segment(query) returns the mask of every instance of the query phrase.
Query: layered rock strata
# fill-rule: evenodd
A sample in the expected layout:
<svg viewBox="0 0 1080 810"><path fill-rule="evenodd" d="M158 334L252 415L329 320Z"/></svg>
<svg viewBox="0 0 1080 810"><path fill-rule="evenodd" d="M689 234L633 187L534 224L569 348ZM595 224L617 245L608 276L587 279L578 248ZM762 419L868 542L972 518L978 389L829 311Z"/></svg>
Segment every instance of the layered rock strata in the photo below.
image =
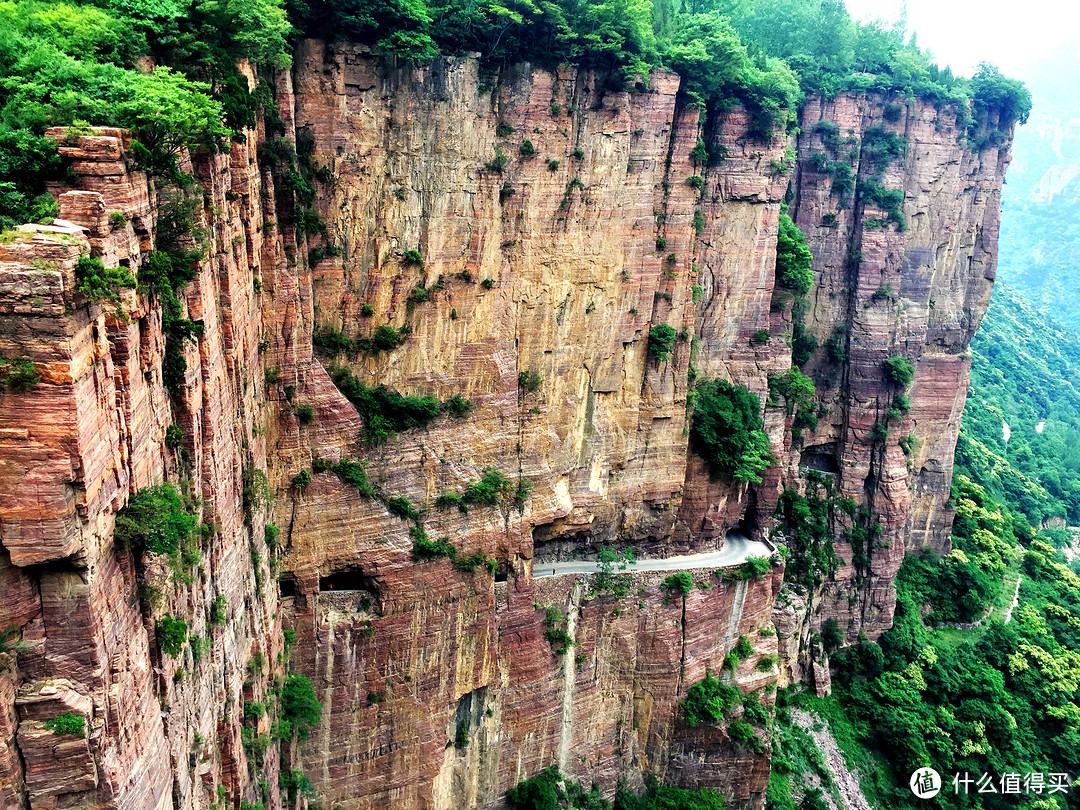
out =
<svg viewBox="0 0 1080 810"><path fill-rule="evenodd" d="M959 145L948 116L915 102L890 124L882 99L851 95L806 106L793 176L782 133L762 144L738 107L706 124L678 93L678 77L658 72L635 91L606 92L597 76L566 68L554 74L524 65L491 74L472 59L440 59L427 66L396 66L354 46L306 41L276 87L281 130L261 123L226 153L183 158L205 192L193 215L205 254L183 296L184 316L203 328L182 350L187 367L178 391L166 391L160 302L142 290L122 291L119 302L88 302L76 287L76 264L85 253L136 272L154 245L156 221L178 195L129 167L123 132L54 133L80 179L78 189L57 188L63 221L0 244L0 355L32 359L42 382L0 401L0 621L22 639L0 655L0 792L7 807L194 808L302 802L277 777L303 771L323 807L501 807L505 790L551 764L608 794L652 774L673 784L717 786L735 807L762 807L768 776L768 731L756 726L757 744L731 738L729 724L688 728L678 708L688 689L710 671L769 705L772 687L814 665L820 687L828 668L806 651L825 617L838 618L851 639L890 625L895 573L908 546L947 547L950 462L966 386L965 346L985 306L993 273L998 195L1008 149L972 154ZM697 569L685 595L658 572L629 574L618 597L585 576L533 578L548 560L594 555L603 544L655 557L719 547L732 527L766 538L781 488L801 485L800 463L823 472L885 527L864 571L840 544L844 564L819 594L782 593L779 561L761 579ZM815 287L801 320L822 346L845 324L845 360L815 353L807 367L830 410L814 433L795 433L784 407L765 407L769 376L790 368L791 306L773 306L779 210L791 183L791 210L815 253ZM777 464L756 487L715 480L688 445L687 396L692 375L725 378L758 394ZM163 559L138 559L113 545L113 518L137 490L166 480L181 483L207 528L197 563L179 575ZM904 151L871 178L902 193L907 229L866 225L877 214L857 195L842 209L820 171L820 119L834 121L854 152L879 125L908 138ZM359 414L329 379L331 364L403 394L468 397L475 409L459 419L447 414L372 447ZM288 669L310 676L323 707L322 720L300 744L273 743L273 716L245 717L245 702L276 706L274 680ZM910 410L883 443L869 435L897 392L886 384L881 361L898 353L915 363ZM434 505L494 468L521 494L459 511ZM408 337L393 350L314 356L313 332L372 340L379 326ZM446 559L414 559L413 542L426 535L493 563L463 570ZM193 640L175 657L158 650L154 624L167 615L185 619ZM342 459L364 461L371 491L362 493L325 467ZM43 724L68 710L87 719L86 736L58 736ZM648 351L649 330L666 323L679 335L669 359ZM293 147L311 173L312 207L299 198ZM217 625L213 605L223 596L229 620ZM754 651L729 667L739 641ZM910 457L896 442L911 432ZM174 423L185 439L165 442Z"/></svg>

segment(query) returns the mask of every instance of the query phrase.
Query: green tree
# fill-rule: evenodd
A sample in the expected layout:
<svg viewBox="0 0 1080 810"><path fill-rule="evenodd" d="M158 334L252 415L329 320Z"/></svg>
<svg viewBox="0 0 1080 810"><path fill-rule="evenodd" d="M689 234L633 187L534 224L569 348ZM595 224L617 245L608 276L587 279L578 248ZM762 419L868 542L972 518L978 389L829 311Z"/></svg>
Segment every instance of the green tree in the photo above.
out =
<svg viewBox="0 0 1080 810"><path fill-rule="evenodd" d="M292 674L287 677L282 687L281 696L282 715L303 738L307 737L308 729L320 723L322 708L311 681L303 674Z"/></svg>
<svg viewBox="0 0 1080 810"><path fill-rule="evenodd" d="M812 255L806 243L804 236L785 211L780 216L777 244L776 267L776 277L778 285L793 292L797 295L804 296L810 291L813 282Z"/></svg>
<svg viewBox="0 0 1080 810"><path fill-rule="evenodd" d="M738 483L760 483L762 474L774 461L769 441L764 429L760 413L760 399L746 389L721 380L704 382L691 392L693 411L691 437L694 449L707 461L713 474L719 477L727 477Z"/></svg>

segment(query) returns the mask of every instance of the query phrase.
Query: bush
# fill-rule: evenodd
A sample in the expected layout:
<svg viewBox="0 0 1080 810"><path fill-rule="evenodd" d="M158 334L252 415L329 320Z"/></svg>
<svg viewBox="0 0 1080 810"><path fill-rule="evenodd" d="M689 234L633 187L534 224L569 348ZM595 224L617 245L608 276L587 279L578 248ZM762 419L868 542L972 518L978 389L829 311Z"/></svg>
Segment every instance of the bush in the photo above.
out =
<svg viewBox="0 0 1080 810"><path fill-rule="evenodd" d="M403 254L403 261L408 265L416 265L423 268L424 262L420 252L416 250L406 250Z"/></svg>
<svg viewBox="0 0 1080 810"><path fill-rule="evenodd" d="M460 418L466 416L474 410L475 404L459 394L456 394L444 401L441 407L443 411L455 417Z"/></svg>
<svg viewBox="0 0 1080 810"><path fill-rule="evenodd" d="M512 485L510 481L504 477L500 471L493 467L483 469L483 478L479 481L469 481L466 485L462 498L467 503L480 503L492 506L497 505L501 499L507 496Z"/></svg>
<svg viewBox="0 0 1080 810"><path fill-rule="evenodd" d="M639 797L625 791L618 792L615 797L614 810L723 810L726 806L723 796L715 789L709 788L690 789L660 785L652 775L645 775L645 781L647 789L645 794Z"/></svg>
<svg viewBox="0 0 1080 810"><path fill-rule="evenodd" d="M821 635L825 649L829 652L834 652L840 648L844 642L845 634L836 618L829 618L821 625Z"/></svg>
<svg viewBox="0 0 1080 810"><path fill-rule="evenodd" d="M209 621L211 625L221 625L225 623L227 619L227 599L223 594L219 594L212 603L210 612Z"/></svg>
<svg viewBox="0 0 1080 810"><path fill-rule="evenodd" d="M768 344L771 336L768 329L760 329L755 332L750 341L752 345L763 345Z"/></svg>
<svg viewBox="0 0 1080 810"><path fill-rule="evenodd" d="M810 291L813 282L812 261L813 257L805 242L805 238L801 231L786 213L781 213L780 218L777 245L776 268L776 279L779 286L792 291L797 295L804 296Z"/></svg>
<svg viewBox="0 0 1080 810"><path fill-rule="evenodd" d="M681 592L684 595L689 593L693 587L693 581L692 576L689 572L681 571L666 577L661 586L664 590Z"/></svg>
<svg viewBox="0 0 1080 810"><path fill-rule="evenodd" d="M560 797L565 795L562 785L563 779L558 767L553 765L536 775L519 783L506 792L507 805L514 810L558 810L563 804Z"/></svg>
<svg viewBox="0 0 1080 810"><path fill-rule="evenodd" d="M444 407L434 396L404 396L381 385L373 388L366 387L347 367L337 366L330 369L331 378L346 398L356 407L366 426L365 434L368 441L373 444L381 444L398 432L424 426L439 415Z"/></svg>
<svg viewBox="0 0 1080 810"><path fill-rule="evenodd" d="M192 540L198 521L196 517L187 511L175 487L169 483L145 488L132 495L126 507L118 512L115 523L114 538L119 548L131 550L137 557L144 553L157 554L173 554Z"/></svg>
<svg viewBox="0 0 1080 810"><path fill-rule="evenodd" d="M693 175L687 178L687 184L693 188L700 191L704 186L704 178L700 175Z"/></svg>
<svg viewBox="0 0 1080 810"><path fill-rule="evenodd" d="M178 450L182 445L186 437L184 430L178 424L170 424L166 431L164 438L164 442L165 446L174 451Z"/></svg>
<svg viewBox="0 0 1080 810"><path fill-rule="evenodd" d="M420 517L419 511L415 508L407 497L403 496L396 496L387 500L387 507L390 512L405 519L416 520Z"/></svg>
<svg viewBox="0 0 1080 810"><path fill-rule="evenodd" d="M324 325L313 334L313 345L319 353L329 357L333 357L338 354L351 352L353 348L353 342L346 337L342 332L328 325Z"/></svg>
<svg viewBox="0 0 1080 810"><path fill-rule="evenodd" d="M157 643L162 652L172 657L179 655L187 638L188 626L185 621L173 618L170 613L158 620L155 625Z"/></svg>
<svg viewBox="0 0 1080 810"><path fill-rule="evenodd" d="M291 484L297 491L301 492L305 490L312 480L312 476L308 470L303 469L293 477Z"/></svg>
<svg viewBox="0 0 1080 810"><path fill-rule="evenodd" d="M722 721L725 717L738 703L741 693L737 687L721 684L719 680L707 673L703 680L691 686L682 705L684 719L687 725L694 727Z"/></svg>
<svg viewBox="0 0 1080 810"><path fill-rule="evenodd" d="M745 580L754 579L759 582L763 580L764 576L770 572L772 565L771 560L765 557L761 557L750 555L736 570L736 578Z"/></svg>
<svg viewBox="0 0 1080 810"><path fill-rule="evenodd" d="M406 298L406 309L410 312L415 308L416 304L428 302L431 297L431 291L422 286L418 286L410 292Z"/></svg>
<svg viewBox="0 0 1080 810"><path fill-rule="evenodd" d="M24 358L0 359L0 392L5 386L15 394L24 393L34 387L41 379L33 362Z"/></svg>
<svg viewBox="0 0 1080 810"><path fill-rule="evenodd" d="M560 608L553 606L548 606L545 612L544 624L545 628L544 635L555 655L564 655L573 643L573 642L565 628L561 627L564 618Z"/></svg>
<svg viewBox="0 0 1080 810"><path fill-rule="evenodd" d="M649 331L647 349L660 362L666 361L673 350L676 339L676 330L666 323L653 326Z"/></svg>
<svg viewBox="0 0 1080 810"><path fill-rule="evenodd" d="M355 462L347 459L343 459L335 464L325 467L334 472L342 482L355 488L365 497L373 497L376 493L375 488L367 481L365 462Z"/></svg>
<svg viewBox="0 0 1080 810"><path fill-rule="evenodd" d="M308 404L302 404L297 407L296 414L298 419L301 424L309 424L313 421L315 413L314 405Z"/></svg>
<svg viewBox="0 0 1080 810"><path fill-rule="evenodd" d="M501 173L503 169L506 165L509 159L500 147L496 145L494 159L486 164L485 163L485 168L496 173Z"/></svg>
<svg viewBox="0 0 1080 810"><path fill-rule="evenodd" d="M452 560L456 559L458 549L450 543L448 538L444 537L437 540L431 540L423 529L415 526L411 533L414 541L412 551L412 558L416 561L446 557Z"/></svg>
<svg viewBox="0 0 1080 810"><path fill-rule="evenodd" d="M57 735L69 735L81 737L85 737L85 718L73 711L67 711L60 715L44 722L44 727Z"/></svg>
<svg viewBox="0 0 1080 810"><path fill-rule="evenodd" d="M560 165L560 161L556 159L549 159L547 162L547 166L549 171L553 172L557 171Z"/></svg>
<svg viewBox="0 0 1080 810"><path fill-rule="evenodd" d="M481 285L485 290L489 290L493 289L496 285L496 281L490 278L486 278L481 281Z"/></svg>
<svg viewBox="0 0 1080 810"><path fill-rule="evenodd" d="M377 327L369 340L358 339L357 344L358 349L377 353L381 351L391 351L406 342L412 329L406 325L396 328L385 324ZM409 300L412 300L412 293Z"/></svg>
<svg viewBox="0 0 1080 810"><path fill-rule="evenodd" d="M535 154L535 148L530 140L526 139L521 144L519 147L520 154L524 156L531 156Z"/></svg>
<svg viewBox="0 0 1080 810"><path fill-rule="evenodd" d="M808 410L813 408L816 391L813 381L798 369L793 367L782 375L770 376L768 380L770 395L769 405L779 405L778 399L783 397L788 415L797 410Z"/></svg>
<svg viewBox="0 0 1080 810"><path fill-rule="evenodd" d="M119 303L119 296L114 287L135 288L137 284L136 280L125 267L105 268L101 259L97 257L82 256L78 259L75 268L76 292L82 294L92 303L108 300L114 303Z"/></svg>
<svg viewBox="0 0 1080 810"><path fill-rule="evenodd" d="M436 498L435 503L436 508L443 510L447 510L455 508L464 514L468 514L468 508L461 496L449 491L445 491Z"/></svg>
<svg viewBox="0 0 1080 810"><path fill-rule="evenodd" d="M895 355L888 358L883 363L886 376L891 382L905 389L911 383L914 372L914 367L910 361L904 356Z"/></svg>
<svg viewBox="0 0 1080 810"><path fill-rule="evenodd" d="M540 388L544 379L541 374L533 370L519 372L518 383L520 388L529 393L536 393Z"/></svg>
<svg viewBox="0 0 1080 810"><path fill-rule="evenodd" d="M370 317L374 315L374 308L368 303L362 303L360 310L360 315L363 317Z"/></svg>
<svg viewBox="0 0 1080 810"><path fill-rule="evenodd" d="M301 738L306 737L308 728L316 726L320 722L322 708L311 681L303 674L292 674L287 677L281 689L281 703L282 717L299 731Z"/></svg>
<svg viewBox="0 0 1080 810"><path fill-rule="evenodd" d="M706 460L714 476L727 477L738 483L760 483L762 474L774 461L769 443L760 414L760 402L757 396L745 389L722 380L704 382L691 393L693 410L691 438L694 449Z"/></svg>

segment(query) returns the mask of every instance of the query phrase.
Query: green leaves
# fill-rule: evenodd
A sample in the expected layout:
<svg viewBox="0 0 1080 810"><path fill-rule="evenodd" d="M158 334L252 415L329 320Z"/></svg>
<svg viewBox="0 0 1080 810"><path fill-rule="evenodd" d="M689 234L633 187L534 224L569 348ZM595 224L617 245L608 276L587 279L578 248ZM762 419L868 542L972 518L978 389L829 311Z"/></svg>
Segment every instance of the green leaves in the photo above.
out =
<svg viewBox="0 0 1080 810"><path fill-rule="evenodd" d="M311 681L303 674L292 674L286 678L281 691L281 701L282 719L288 722L292 728L297 730L302 740L307 737L308 729L320 723L322 708Z"/></svg>
<svg viewBox="0 0 1080 810"><path fill-rule="evenodd" d="M737 483L760 483L763 473L774 461L768 437L764 431L759 398L746 389L721 380L704 382L691 393L693 408L691 438L694 449L704 458L715 476L729 478Z"/></svg>
<svg viewBox="0 0 1080 810"><path fill-rule="evenodd" d="M175 487L171 483L145 488L132 495L126 507L117 513L114 536L118 546L123 549L131 549L137 556L144 552L154 554L173 554L192 537L198 522L196 516L187 511Z"/></svg>
<svg viewBox="0 0 1080 810"><path fill-rule="evenodd" d="M651 327L648 336L648 351L660 362L666 361L673 350L677 336L675 329L668 324L664 323Z"/></svg>
<svg viewBox="0 0 1080 810"><path fill-rule="evenodd" d="M776 267L776 282L779 286L789 290L800 296L804 296L810 291L813 282L812 255L806 244L805 237L785 211L780 216L777 244Z"/></svg>
<svg viewBox="0 0 1080 810"><path fill-rule="evenodd" d="M691 686L683 703L684 720L689 726L694 727L722 721L733 708L738 705L741 693L737 687L721 684L718 679L707 673L703 680Z"/></svg>

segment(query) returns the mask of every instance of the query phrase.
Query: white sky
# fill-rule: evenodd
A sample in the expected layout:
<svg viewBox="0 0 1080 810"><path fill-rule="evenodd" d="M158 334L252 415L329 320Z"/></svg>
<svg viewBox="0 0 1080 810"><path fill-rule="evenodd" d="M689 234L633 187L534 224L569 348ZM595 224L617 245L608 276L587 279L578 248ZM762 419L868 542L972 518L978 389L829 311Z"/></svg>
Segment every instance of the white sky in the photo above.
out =
<svg viewBox="0 0 1080 810"><path fill-rule="evenodd" d="M1071 42L1080 44L1080 3L1075 0L906 0L908 28L917 33L919 45L932 51L939 64L951 66L956 73L969 76L981 60L997 64L1007 75L1023 78L1033 64L1050 52ZM892 21L898 18L905 0L844 0L854 18L865 20L877 18Z"/></svg>

